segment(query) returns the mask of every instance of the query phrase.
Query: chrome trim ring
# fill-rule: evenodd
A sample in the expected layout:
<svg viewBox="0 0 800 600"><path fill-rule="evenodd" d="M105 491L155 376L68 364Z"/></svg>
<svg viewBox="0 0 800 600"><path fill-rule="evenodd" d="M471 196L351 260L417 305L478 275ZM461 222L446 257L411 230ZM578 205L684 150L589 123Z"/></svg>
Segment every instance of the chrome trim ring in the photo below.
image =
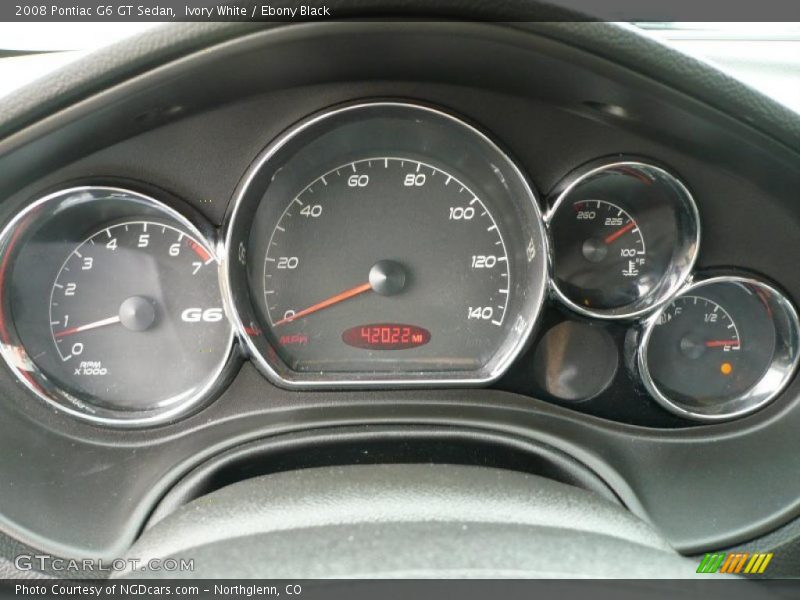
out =
<svg viewBox="0 0 800 600"><path fill-rule="evenodd" d="M259 371L273 383L289 389L378 387L389 388L413 386L456 386L488 384L498 379L509 367L529 342L544 304L547 292L548 264L548 241L539 204L532 186L515 162L489 137L468 123L448 113L423 104L397 101L365 101L322 111L300 122L285 132L263 150L248 169L236 190L224 227L224 245L220 273L225 302L243 345ZM245 269L249 227L245 235L242 213L251 185L258 174L285 146L299 135L332 118L348 113L375 109L384 109L421 111L462 128L500 158L524 191L525 198L516 199L534 214L536 234L531 241L532 251L540 265L536 277L540 284L528 292L532 294L527 301L532 308L523 318L514 347L500 349L487 368L472 372L432 371L400 374L359 372L342 374L317 372L309 373L295 371L286 366L261 333L262 321L251 300L249 287L241 281L234 281L234 275Z"/></svg>
<svg viewBox="0 0 800 600"><path fill-rule="evenodd" d="M655 173L669 180L681 193L682 208L686 213L687 227L680 231L673 247L673 254L668 268L652 291L642 298L628 305L606 309L595 309L580 305L569 298L559 286L554 267L555 245L549 236L550 258L550 284L551 294L562 304L580 315L605 320L635 319L645 315L663 305L678 293L690 276L698 256L701 236L699 211L693 197L682 181L665 169L650 162L631 158L616 158L612 159L599 159L581 167L569 174L556 187L551 197L555 199L550 202L545 218L548 235L552 237L551 224L556 214L574 189L588 178L607 170L627 167Z"/></svg>
<svg viewBox="0 0 800 600"><path fill-rule="evenodd" d="M173 405L165 401L165 407L127 413L97 406L82 399L63 389L48 377L29 356L17 333L8 309L8 300L4 295L13 265L0 273L0 318L7 336L6 340L0 341L0 354L17 379L38 398L59 411L98 425L130 428L150 426L167 423L203 406L218 396L233 376L241 358L235 339L235 330L230 326L227 342L228 349L219 366L199 390ZM140 192L120 187L87 185L57 190L31 203L9 221L0 233L0 260L5 264L16 240L30 227L71 205L101 201L113 194L124 194L129 201L139 203L166 219L171 220L203 244L219 264L218 246L214 228L195 215L195 222L168 204Z"/></svg>
<svg viewBox="0 0 800 600"><path fill-rule="evenodd" d="M698 421L715 422L733 419L755 412L776 398L786 387L794 375L800 360L800 320L796 308L786 296L773 286L746 276L730 275L718 275L697 280L684 288L673 300L708 286L722 284L740 284L754 287L764 292L774 316L772 320L775 327L775 348L771 363L759 380L743 394L714 405L707 411L701 411L695 406L689 406L668 396L657 384L650 373L648 363L648 348L653 330L662 314L669 307L667 303L644 322L638 341L636 353L636 366L644 386L651 396L664 408L676 415Z"/></svg>

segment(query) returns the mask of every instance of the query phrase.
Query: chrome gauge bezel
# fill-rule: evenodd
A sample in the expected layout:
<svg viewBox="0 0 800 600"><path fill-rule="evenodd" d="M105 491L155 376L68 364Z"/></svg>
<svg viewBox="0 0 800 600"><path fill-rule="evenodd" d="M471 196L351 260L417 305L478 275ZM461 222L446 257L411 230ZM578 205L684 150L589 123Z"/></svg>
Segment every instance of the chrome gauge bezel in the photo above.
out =
<svg viewBox="0 0 800 600"><path fill-rule="evenodd" d="M219 395L235 371L241 357L236 342L235 329L230 327L224 359L198 390L179 401L165 400L160 407L139 411L125 411L102 407L87 401L62 388L44 373L28 355L14 324L6 297L0 296L0 316L6 328L8 339L6 343L0 343L0 354L16 378L35 396L60 412L97 425L130 428L153 426L170 422L202 407ZM60 189L35 200L9 221L0 233L0 256L7 257L16 251L15 244L17 239L71 207L108 200L110 196L119 195L119 201L132 204L125 215L137 218L136 210L142 210L142 218L158 217L171 222L204 245L219 264L219 247L215 229L200 217L193 214L191 219L175 208L147 194L127 188L102 185L83 185ZM8 273L2 273L3 280L0 285L6 287L13 269L12 264ZM108 212L98 218L98 228L107 221Z"/></svg>
<svg viewBox="0 0 800 600"><path fill-rule="evenodd" d="M548 262L548 242L541 210L534 189L521 169L491 138L465 121L443 110L415 102L378 100L359 102L324 110L294 125L265 148L251 165L236 190L224 227L224 253L221 265L221 277L225 300L243 345L259 371L276 385L291 389L336 388L376 388L464 386L488 384L498 379L509 367L529 342L547 296ZM523 315L524 321L515 332L516 337L512 346L504 347L480 369L475 371L413 371L397 373L375 372L301 372L289 368L261 333L259 314L251 297L252 291L246 282L247 247L250 229L246 225L243 207L254 203L253 181L264 167L299 136L308 135L317 127L340 117L375 110L401 110L420 111L436 119L442 119L462 129L485 145L502 164L504 171L515 178L525 197L515 199L533 216L536 241L531 241L532 251L536 257L538 286L526 290L525 306L531 308Z"/></svg>
<svg viewBox="0 0 800 600"><path fill-rule="evenodd" d="M634 320L644 316L667 303L680 291L691 275L698 257L701 238L700 215L692 194L684 183L667 169L648 160L630 157L598 158L567 175L556 187L544 218L549 238L550 256L550 294L559 302L571 310L582 316L604 320ZM552 222L559 210L564 206L572 191L584 181L604 171L628 167L653 172L669 180L682 195L682 205L676 208L684 212L683 228L679 228L673 247L673 255L668 268L652 291L638 301L620 307L604 309L590 308L576 303L566 295L559 285L555 273L554 259L555 247L552 237Z"/></svg>
<svg viewBox="0 0 800 600"><path fill-rule="evenodd" d="M786 295L772 285L745 275L715 275L696 278L641 324L637 342L635 364L642 384L653 399L670 412L687 419L705 422L719 422L739 418L759 410L777 398L793 378L800 360L800 319L796 308ZM760 380L744 393L734 398L712 406L713 410L701 411L694 407L689 407L665 393L654 380L648 367L648 347L654 328L664 312L674 300L712 285L725 283L749 285L764 291L768 296L773 310L781 310L781 319L773 319L776 334L775 349L772 361Z"/></svg>

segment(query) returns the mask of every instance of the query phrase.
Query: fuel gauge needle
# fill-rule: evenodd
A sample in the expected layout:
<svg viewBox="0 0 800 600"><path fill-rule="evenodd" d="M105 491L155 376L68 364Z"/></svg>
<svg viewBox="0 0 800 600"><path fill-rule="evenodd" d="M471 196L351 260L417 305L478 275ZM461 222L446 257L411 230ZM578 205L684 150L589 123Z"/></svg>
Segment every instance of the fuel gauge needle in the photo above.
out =
<svg viewBox="0 0 800 600"><path fill-rule="evenodd" d="M711 340L705 342L705 347L717 347L732 346L736 346L740 344L739 340Z"/></svg>
<svg viewBox="0 0 800 600"><path fill-rule="evenodd" d="M121 320L119 315L111 317L76 327L69 328L54 334L54 338L62 338L77 333L113 324L120 323Z"/></svg>

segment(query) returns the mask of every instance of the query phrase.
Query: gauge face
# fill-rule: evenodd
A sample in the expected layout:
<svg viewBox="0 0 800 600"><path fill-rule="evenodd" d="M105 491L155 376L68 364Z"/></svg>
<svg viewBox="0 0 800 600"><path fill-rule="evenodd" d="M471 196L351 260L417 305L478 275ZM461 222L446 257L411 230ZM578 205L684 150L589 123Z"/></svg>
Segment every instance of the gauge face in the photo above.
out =
<svg viewBox="0 0 800 600"><path fill-rule="evenodd" d="M229 335L229 326L224 315L216 282L216 262L210 252L199 242L173 226L153 221L131 221L108 226L81 243L67 258L52 285L49 321L54 348L62 364L60 379L76 392L89 397L95 402L126 410L141 410L156 405L178 401L219 362L219 348L225 348Z"/></svg>
<svg viewBox="0 0 800 600"><path fill-rule="evenodd" d="M494 144L466 124L435 110L403 104L381 103L339 109L301 125L267 150L238 199L227 240L233 252L228 264L234 303L263 370L277 382L289 385L448 382L488 381L500 375L526 341L543 301L547 257L544 231L532 191L513 164Z"/></svg>
<svg viewBox="0 0 800 600"><path fill-rule="evenodd" d="M570 307L584 314L605 318L624 318L643 313L672 295L689 274L696 255L699 233L696 208L684 186L660 168L636 162L624 162L591 167L580 171L561 185L548 218L548 222L553 250L553 272L556 295Z"/></svg>
<svg viewBox="0 0 800 600"><path fill-rule="evenodd" d="M736 323L724 307L712 300L699 295L686 295L675 300L662 313L653 332L650 343L649 363L651 376L665 389L683 396L693 396L700 403L724 401L739 395L751 387L763 374L769 363L763 360L759 366L742 359L748 354L742 350L742 343ZM766 348L774 347L774 339L763 339Z"/></svg>
<svg viewBox="0 0 800 600"><path fill-rule="evenodd" d="M234 364L233 327L224 312L218 278L218 263L200 229L170 206L143 194L118 188L90 186L59 191L33 203L0 233L3 256L0 266L2 319L0 353L22 382L41 399L74 416L105 425L140 426L171 420L213 397L228 373L227 367Z"/></svg>
<svg viewBox="0 0 800 600"><path fill-rule="evenodd" d="M340 166L318 177L289 203L272 230L264 263L264 299L269 322L287 361L296 370L336 369L335 359L388 348L377 343L358 350L342 347L342 335L347 329L391 318L394 323L410 323L432 332L425 345L416 346L418 358L441 355L457 344L466 346L476 335L491 351L503 337L511 277L508 257L501 230L480 197L450 172L420 161L386 157L371 157ZM464 358L457 368L476 369L488 358L477 347L472 355ZM383 360L375 353L371 360ZM396 359L388 353L386 360Z"/></svg>
<svg viewBox="0 0 800 600"><path fill-rule="evenodd" d="M583 306L604 308L628 304L636 301L645 287L652 284L650 278L641 276L648 268L646 243L637 222L621 207L609 201L592 199L573 202L571 211L564 212L567 218L559 219L553 231L558 239L574 238L575 243L567 245L559 257L556 268L564 280L563 287L571 297L580 297Z"/></svg>
<svg viewBox="0 0 800 600"><path fill-rule="evenodd" d="M696 284L661 310L646 329L642 351L644 380L654 397L676 413L700 419L727 418L755 410L777 394L793 371L797 353L796 315L790 303L774 289L754 281L740 278L718 278Z"/></svg>

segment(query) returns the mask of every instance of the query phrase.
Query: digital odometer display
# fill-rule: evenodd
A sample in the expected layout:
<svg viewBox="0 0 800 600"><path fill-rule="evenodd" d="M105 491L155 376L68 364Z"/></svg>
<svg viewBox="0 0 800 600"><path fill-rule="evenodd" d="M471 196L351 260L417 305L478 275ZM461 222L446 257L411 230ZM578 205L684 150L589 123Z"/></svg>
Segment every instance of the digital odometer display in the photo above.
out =
<svg viewBox="0 0 800 600"><path fill-rule="evenodd" d="M413 348L427 344L431 338L430 331L414 325L398 324L372 324L370 325L356 326L345 331L342 335L342 340L347 344L356 348L375 350L401 350Z"/></svg>
<svg viewBox="0 0 800 600"><path fill-rule="evenodd" d="M378 103L343 109L306 121L266 151L246 181L252 182L239 198L228 237L232 269L245 265L250 306L235 297L253 354L263 358L262 369L279 383L317 381L345 384L369 381L485 381L495 378L507 367L528 336L541 307L546 283L545 229L533 193L512 162L484 136L461 121L434 110L405 104ZM232 292L243 287L240 283L231 283Z"/></svg>

